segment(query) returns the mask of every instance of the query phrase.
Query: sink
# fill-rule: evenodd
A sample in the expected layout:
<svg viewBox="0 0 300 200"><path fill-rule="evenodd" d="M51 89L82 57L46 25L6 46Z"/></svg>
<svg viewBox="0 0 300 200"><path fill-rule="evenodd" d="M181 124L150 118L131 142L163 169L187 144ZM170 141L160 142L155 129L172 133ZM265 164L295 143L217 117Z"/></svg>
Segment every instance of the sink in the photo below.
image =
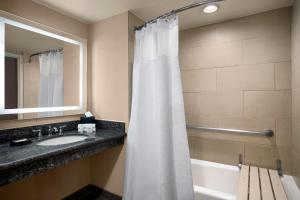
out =
<svg viewBox="0 0 300 200"><path fill-rule="evenodd" d="M42 141L38 143L37 144L37 145L44 146L52 146L57 145L68 144L77 142L85 140L85 139L89 137L82 135L72 135L68 136L63 136L52 138L47 139Z"/></svg>

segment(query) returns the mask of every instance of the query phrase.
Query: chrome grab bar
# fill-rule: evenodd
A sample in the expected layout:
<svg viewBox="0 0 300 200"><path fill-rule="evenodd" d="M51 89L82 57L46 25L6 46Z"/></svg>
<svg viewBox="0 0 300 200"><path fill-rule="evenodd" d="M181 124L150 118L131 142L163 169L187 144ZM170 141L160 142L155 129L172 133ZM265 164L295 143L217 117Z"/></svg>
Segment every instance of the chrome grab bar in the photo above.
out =
<svg viewBox="0 0 300 200"><path fill-rule="evenodd" d="M193 129L206 131L217 132L224 132L236 134L242 134L246 135L259 136L270 137L274 136L274 134L273 130L255 131L251 131L235 129L217 128L208 127L198 126L190 125L185 126L189 129Z"/></svg>

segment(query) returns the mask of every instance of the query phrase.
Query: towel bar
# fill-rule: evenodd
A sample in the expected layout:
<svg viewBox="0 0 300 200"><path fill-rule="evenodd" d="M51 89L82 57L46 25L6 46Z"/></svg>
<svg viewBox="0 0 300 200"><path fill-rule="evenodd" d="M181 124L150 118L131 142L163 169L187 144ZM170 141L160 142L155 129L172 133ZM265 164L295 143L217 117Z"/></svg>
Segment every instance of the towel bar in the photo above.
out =
<svg viewBox="0 0 300 200"><path fill-rule="evenodd" d="M190 125L185 126L189 129L194 129L206 131L217 132L225 132L235 134L241 134L246 135L259 136L270 137L274 136L274 132L272 130L256 131L251 131L235 129L217 128L208 127L198 126Z"/></svg>

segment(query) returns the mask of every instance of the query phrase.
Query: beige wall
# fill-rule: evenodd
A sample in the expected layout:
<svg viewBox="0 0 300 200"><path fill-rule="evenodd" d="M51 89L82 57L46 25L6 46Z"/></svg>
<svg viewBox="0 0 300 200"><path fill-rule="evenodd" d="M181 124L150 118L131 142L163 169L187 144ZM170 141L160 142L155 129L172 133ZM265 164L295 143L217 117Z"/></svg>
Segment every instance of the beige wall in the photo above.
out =
<svg viewBox="0 0 300 200"><path fill-rule="evenodd" d="M238 161L238 154L242 154L246 163L267 167L275 168L276 159L281 159L286 173L291 173L291 97L290 30L290 8L286 8L269 12L212 25L201 27L180 32L180 57L183 86L187 123L201 126L256 130L273 129L276 136L270 139L236 135L189 130L189 139L191 156L195 158L237 165Z"/></svg>
<svg viewBox="0 0 300 200"><path fill-rule="evenodd" d="M134 40L133 39L133 27L143 22L131 13L127 12L93 24L89 28L89 54L90 58L89 71L89 101L88 106L98 119L105 119L125 122L128 127L130 107L131 79ZM123 179L125 164L125 147L122 146L96 155L91 158L91 178L93 184L119 195L122 195L123 189Z"/></svg>
<svg viewBox="0 0 300 200"><path fill-rule="evenodd" d="M293 157L292 161L293 169L293 174L297 183L300 189L300 4L299 0L296 0L293 10L292 21L292 130L293 152Z"/></svg>
<svg viewBox="0 0 300 200"><path fill-rule="evenodd" d="M128 12L112 17L89 26L89 62L88 75L89 79L88 86L88 109L93 111L96 118L103 119L121 121L128 123L128 115L129 111L128 106L128 92L129 88L128 71Z"/></svg>
<svg viewBox="0 0 300 200"><path fill-rule="evenodd" d="M22 199L27 200L39 200L43 199L56 200L60 199L86 185L90 183L89 168L90 170L89 158L82 160L73 162L67 165L23 180L15 183L0 187L0 198L3 199L17 200ZM65 33L67 36L71 34L78 38L87 38L87 25L53 11L45 7L43 7L34 3L30 0L0 0L0 9L15 15L22 17L22 20L29 20L40 23L44 27L57 33ZM42 124L60 122L64 121L79 120L77 115L71 116L39 119L0 121L0 129L5 129L15 127L21 127Z"/></svg>
<svg viewBox="0 0 300 200"><path fill-rule="evenodd" d="M89 49L88 53L90 62L88 72L89 80L88 107L98 119L104 119L122 121L128 124L128 115L129 111L128 106L128 92L129 90L128 79L128 12L112 17L89 26ZM121 195L122 193L122 188L124 164L124 147L119 147L119 148L107 151L96 155L91 158L91 170L92 184L93 184L113 193Z"/></svg>

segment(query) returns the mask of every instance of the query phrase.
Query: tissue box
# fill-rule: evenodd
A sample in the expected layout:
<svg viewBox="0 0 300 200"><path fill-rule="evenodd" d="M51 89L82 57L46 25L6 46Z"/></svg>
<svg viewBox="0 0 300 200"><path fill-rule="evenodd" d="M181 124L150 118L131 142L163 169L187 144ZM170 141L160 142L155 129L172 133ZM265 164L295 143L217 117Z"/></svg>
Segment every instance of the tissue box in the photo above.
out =
<svg viewBox="0 0 300 200"><path fill-rule="evenodd" d="M78 132L81 133L92 133L96 132L96 125L94 124L78 124Z"/></svg>
<svg viewBox="0 0 300 200"><path fill-rule="evenodd" d="M80 120L80 124L86 124L91 123L95 123L95 117L93 116L89 117L81 117Z"/></svg>

